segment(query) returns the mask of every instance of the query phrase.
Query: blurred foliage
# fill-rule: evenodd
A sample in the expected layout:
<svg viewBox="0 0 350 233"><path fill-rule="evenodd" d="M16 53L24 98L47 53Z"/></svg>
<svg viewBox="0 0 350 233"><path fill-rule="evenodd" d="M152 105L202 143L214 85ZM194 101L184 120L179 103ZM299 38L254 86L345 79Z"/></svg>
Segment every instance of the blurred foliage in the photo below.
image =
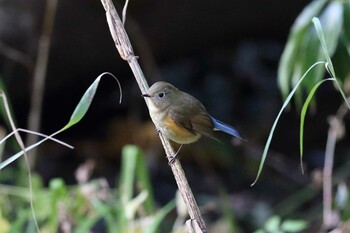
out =
<svg viewBox="0 0 350 233"><path fill-rule="evenodd" d="M306 221L302 220L293 220L289 219L282 221L280 217L278 216L271 216L266 222L263 229L258 230L253 233L287 233L300 232L306 229L307 225L308 225Z"/></svg>
<svg viewBox="0 0 350 233"><path fill-rule="evenodd" d="M7 127L10 127L7 117L7 113L6 113L3 101L0 101L0 115ZM7 90L3 80L0 75L0 89L6 96ZM10 108L11 112L12 110L12 103L11 105L10 100L8 100L9 103L8 104ZM15 122L15 118L13 118L14 120Z"/></svg>
<svg viewBox="0 0 350 233"><path fill-rule="evenodd" d="M343 182L339 183L341 184L338 184L336 193L335 198L335 205L336 209L340 212L341 216L341 219L345 221L349 219L350 219L350 207L349 190L347 185Z"/></svg>
<svg viewBox="0 0 350 233"><path fill-rule="evenodd" d="M350 61L350 0L341 1L337 0L330 1L324 0L315 0L308 4L296 19L290 31L289 37L279 63L278 72L278 83L281 91L284 98L286 98L291 89L296 85L304 73L316 62L325 60L323 50L314 26L311 20L314 17L318 17L321 23L324 33L329 55L330 55L333 61L335 70L337 70L337 77L346 93L350 91L346 84L350 79L350 66L348 65ZM311 70L307 78L301 84L302 88L297 91L295 97L295 101L298 107L301 107L303 91L310 92L314 85L324 77L324 67L319 66Z"/></svg>
<svg viewBox="0 0 350 233"><path fill-rule="evenodd" d="M123 147L122 154L121 174L118 187L114 190L110 188L105 180L97 180L75 186L67 186L63 180L59 178L51 180L48 189L44 187L39 176L34 176L31 181L34 197L33 202L35 217L28 205L30 201L30 190L20 187L25 179L24 172L15 172L12 168L2 171L0 183L14 183L14 185L1 185L0 190L1 214L0 222L2 230L9 228L6 232L36 232L35 222L38 222L41 232L88 232L92 229L102 227L102 232L157 232L160 225L165 217L175 206L175 201L171 201L160 210L156 210L151 183L146 164L139 148L131 145ZM94 97L101 77L106 73L102 73L93 83L84 94L74 111L67 125L50 136L53 136L69 128L80 121L88 110ZM1 170L24 154L21 151L0 163ZM49 138L45 138L39 142L29 146L27 150L36 147Z"/></svg>
<svg viewBox="0 0 350 233"><path fill-rule="evenodd" d="M39 176L34 176L32 181L33 187L35 214L40 227L41 232L117 232L158 232L160 226L166 216L175 206L175 201L173 200L159 210L155 205L151 184L145 162L139 147L129 145L124 147L122 155L122 165L118 188L110 189L107 183L104 179L95 180L75 186L68 186L62 179L58 178L51 180L48 188L44 188ZM27 189L18 186L6 185L0 185L0 200L1 204L0 213L0 232L36 232L31 211L28 204L29 193Z"/></svg>

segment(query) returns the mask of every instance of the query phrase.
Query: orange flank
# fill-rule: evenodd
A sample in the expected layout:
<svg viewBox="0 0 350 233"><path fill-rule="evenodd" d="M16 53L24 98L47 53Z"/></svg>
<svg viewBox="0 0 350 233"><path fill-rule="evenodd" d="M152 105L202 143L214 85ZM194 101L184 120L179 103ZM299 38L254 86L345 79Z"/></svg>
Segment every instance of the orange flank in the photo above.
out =
<svg viewBox="0 0 350 233"><path fill-rule="evenodd" d="M169 117L167 117L164 121L166 127L168 131L168 133L172 134L174 138L184 138L182 139L188 138L188 139L192 138L196 135L191 132L185 128L178 124Z"/></svg>

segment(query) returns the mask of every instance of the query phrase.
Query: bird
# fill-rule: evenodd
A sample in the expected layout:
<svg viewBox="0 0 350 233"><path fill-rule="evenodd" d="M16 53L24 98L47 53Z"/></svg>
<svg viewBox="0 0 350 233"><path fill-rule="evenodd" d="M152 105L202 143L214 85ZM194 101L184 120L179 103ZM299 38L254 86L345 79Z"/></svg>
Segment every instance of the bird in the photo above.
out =
<svg viewBox="0 0 350 233"><path fill-rule="evenodd" d="M168 82L160 81L155 83L148 89L147 93L142 94L143 97L149 99L147 100L150 116L157 129L157 131L170 140L182 145L196 142L203 136L205 136L219 141L214 133L216 131L222 131L228 134L243 140L245 140L235 128L210 116L203 104L193 96L180 90Z"/></svg>

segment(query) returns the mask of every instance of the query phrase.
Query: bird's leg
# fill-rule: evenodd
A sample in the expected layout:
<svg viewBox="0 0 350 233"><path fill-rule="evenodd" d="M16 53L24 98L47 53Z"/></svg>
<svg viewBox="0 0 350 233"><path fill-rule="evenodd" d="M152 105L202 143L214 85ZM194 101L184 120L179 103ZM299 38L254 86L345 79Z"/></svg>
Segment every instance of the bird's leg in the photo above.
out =
<svg viewBox="0 0 350 233"><path fill-rule="evenodd" d="M178 153L181 149L183 145L182 143L179 148L173 157L170 159L169 164L170 165L171 163L172 165L175 160Z"/></svg>
<svg viewBox="0 0 350 233"><path fill-rule="evenodd" d="M175 160L176 156L180 150L182 146L182 144L180 147L172 158L170 159L168 163L170 165L171 163L172 165ZM160 134L162 133L160 129L161 128L156 128L157 133ZM169 142L173 145L171 141Z"/></svg>
<svg viewBox="0 0 350 233"><path fill-rule="evenodd" d="M179 148L175 154L174 157L176 157L176 156L181 149L183 145L182 143Z"/></svg>

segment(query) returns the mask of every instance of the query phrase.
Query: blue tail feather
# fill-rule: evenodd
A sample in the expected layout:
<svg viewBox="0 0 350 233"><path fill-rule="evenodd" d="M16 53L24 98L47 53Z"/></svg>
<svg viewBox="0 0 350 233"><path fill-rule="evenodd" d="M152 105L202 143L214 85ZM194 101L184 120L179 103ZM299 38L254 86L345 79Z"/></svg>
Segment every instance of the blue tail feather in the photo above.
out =
<svg viewBox="0 0 350 233"><path fill-rule="evenodd" d="M211 118L214 124L214 129L216 129L224 132L233 136L241 139L244 140L243 138L238 131L231 126L220 121L212 117Z"/></svg>

